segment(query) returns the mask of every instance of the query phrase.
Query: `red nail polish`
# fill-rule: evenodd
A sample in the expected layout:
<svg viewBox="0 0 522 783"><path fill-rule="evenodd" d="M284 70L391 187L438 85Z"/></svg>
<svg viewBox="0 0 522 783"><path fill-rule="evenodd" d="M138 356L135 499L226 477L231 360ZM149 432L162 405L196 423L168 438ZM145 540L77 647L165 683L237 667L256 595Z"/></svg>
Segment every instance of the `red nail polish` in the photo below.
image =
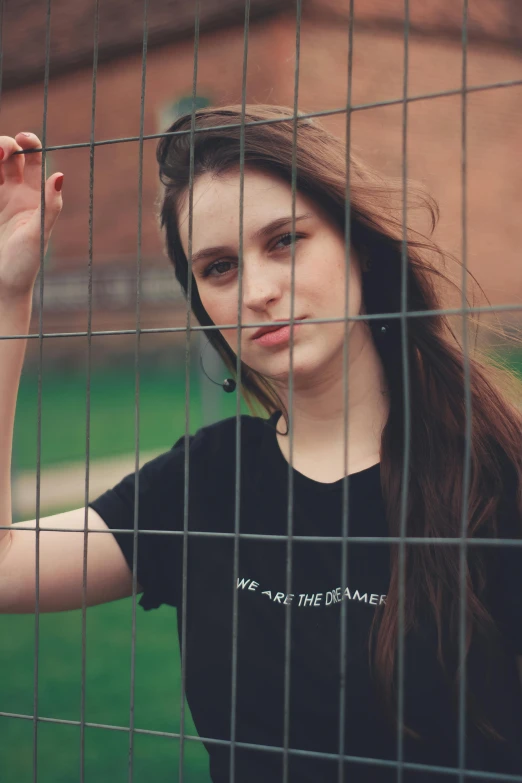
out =
<svg viewBox="0 0 522 783"><path fill-rule="evenodd" d="M5 154L4 150L0 146L0 161L4 158Z"/></svg>
<svg viewBox="0 0 522 783"><path fill-rule="evenodd" d="M55 188L57 192L60 192L62 188L63 182L63 175L61 175L56 179L55 184Z"/></svg>

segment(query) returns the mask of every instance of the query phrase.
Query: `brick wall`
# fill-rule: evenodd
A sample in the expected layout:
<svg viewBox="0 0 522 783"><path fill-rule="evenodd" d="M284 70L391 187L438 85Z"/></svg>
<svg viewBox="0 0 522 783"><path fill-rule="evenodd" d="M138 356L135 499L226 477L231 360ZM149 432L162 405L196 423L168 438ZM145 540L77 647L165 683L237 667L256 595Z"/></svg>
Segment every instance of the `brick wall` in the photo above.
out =
<svg viewBox="0 0 522 783"><path fill-rule="evenodd" d="M520 152L520 130L522 119L522 86L473 93L468 96L468 265L493 304L520 303L522 296L522 223L520 216L522 185L522 156ZM442 215L437 235L443 246L461 256L461 97L457 96L410 102L408 112L408 175L425 184L440 203ZM126 269L135 286L138 239L138 142L128 142L95 148L93 230L93 274L99 290L108 269ZM51 152L51 170L64 170L64 209L54 233L48 266L50 294L53 274L60 280L71 270L86 275L89 241L89 148ZM301 48L300 107L311 110L333 109L345 105L347 90L347 26L310 21L303 22ZM253 25L250 32L247 101L293 104L295 21L281 17ZM352 99L355 105L393 100L402 96L403 40L398 33L369 30L355 34ZM134 55L100 66L97 79L95 140L139 135L142 56ZM189 40L148 50L144 134L159 132L160 114L168 104L191 92L194 47ZM241 101L243 30L235 27L201 36L198 74L199 92L216 104ZM90 69L52 80L49 91L47 136L49 145L74 144L90 140L92 77ZM352 114L352 141L366 159L387 174L401 176L402 105L393 105L357 111ZM458 41L411 34L409 56L409 95L458 89L461 83L462 55ZM155 268L168 269L154 215L157 184L154 141L144 141L142 245L143 271L153 279ZM468 60L468 84L475 85L522 78L522 56L512 48L481 44L470 48ZM20 130L41 131L43 100L41 83L7 92L2 98L2 133L13 135ZM183 308L173 280L170 302L143 299L141 311L141 327L183 326ZM55 305L61 294L55 290L44 313L44 331L69 331L87 329L87 312L80 305L73 310ZM92 330L134 328L136 308L100 305L93 310ZM48 350L75 355L71 340L57 338ZM342 136L346 125L343 115L326 118L325 123ZM87 293L85 277L74 289L80 300ZM448 270L458 278L461 268L451 265ZM28 355L38 348L33 340ZM120 339L131 346L133 337Z"/></svg>

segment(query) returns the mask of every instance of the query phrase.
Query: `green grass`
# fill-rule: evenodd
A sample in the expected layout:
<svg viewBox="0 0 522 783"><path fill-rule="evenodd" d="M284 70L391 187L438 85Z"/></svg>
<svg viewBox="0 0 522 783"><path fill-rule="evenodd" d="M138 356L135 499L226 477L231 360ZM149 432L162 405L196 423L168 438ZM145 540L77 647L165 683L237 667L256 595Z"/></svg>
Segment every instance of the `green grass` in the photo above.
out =
<svg viewBox="0 0 522 783"><path fill-rule="evenodd" d="M90 608L87 613L87 658L85 688L86 700L85 721L128 728L131 679L131 641L132 599ZM136 728L172 732L180 732L180 664L175 611L167 606L147 613L138 605L137 614L134 724ZM81 716L81 611L40 616L38 668L38 715L47 717L79 721ZM35 618L31 616L2 616L0 620L0 711L33 715L35 639ZM80 727L39 722L37 751L38 783L71 783L80 779ZM129 733L100 728L87 728L85 732L85 780L100 783L128 783ZM33 721L0 717L0 780L4 783L33 783ZM179 740L145 735L134 735L134 783L171 783L178 780ZM209 783L207 754L200 742L185 741L183 779L189 783ZM197 733L187 710L184 731L193 735Z"/></svg>
<svg viewBox="0 0 522 783"><path fill-rule="evenodd" d="M41 466L86 460L86 376L81 374L44 373L42 383L41 420ZM90 460L135 452L136 387L133 367L108 371L94 370L91 376L90 397ZM185 431L185 375L180 369L164 370L146 368L141 371L139 389L139 451L169 448ZM17 470L36 469L37 456L38 376L24 374L21 379L15 425L13 453L13 465ZM196 431L204 422L198 379L193 376L190 383L190 432ZM216 419L236 415L236 396L223 393L219 399L219 409L213 413ZM498 352L522 379L522 350ZM242 412L249 412L242 404Z"/></svg>
<svg viewBox="0 0 522 783"><path fill-rule="evenodd" d="M41 409L41 466L86 459L87 395L85 374L43 374ZM90 397L90 456L91 460L135 451L136 387L133 371L130 367L124 370L94 371L91 376ZM150 369L141 373L139 388L139 440L140 450L167 448L185 432L185 377L182 371ZM17 469L35 469L37 455L38 379L37 375L23 375L19 390L13 449L14 464ZM197 379L191 378L189 431L193 432L203 424L202 406ZM235 395L223 394L216 418L235 415Z"/></svg>

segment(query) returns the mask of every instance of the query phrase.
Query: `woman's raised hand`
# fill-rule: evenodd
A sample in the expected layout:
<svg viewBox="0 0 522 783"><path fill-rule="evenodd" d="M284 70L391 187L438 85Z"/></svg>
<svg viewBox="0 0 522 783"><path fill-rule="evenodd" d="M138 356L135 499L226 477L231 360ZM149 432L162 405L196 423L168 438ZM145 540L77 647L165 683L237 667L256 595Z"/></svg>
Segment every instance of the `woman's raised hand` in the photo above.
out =
<svg viewBox="0 0 522 783"><path fill-rule="evenodd" d="M18 133L14 138L0 135L0 297L9 298L31 295L40 266L41 201L42 152L13 155L16 151L41 148L41 142L35 134ZM45 184L45 206L44 247L46 251L53 226L62 208L61 188L64 175L56 173L48 178Z"/></svg>

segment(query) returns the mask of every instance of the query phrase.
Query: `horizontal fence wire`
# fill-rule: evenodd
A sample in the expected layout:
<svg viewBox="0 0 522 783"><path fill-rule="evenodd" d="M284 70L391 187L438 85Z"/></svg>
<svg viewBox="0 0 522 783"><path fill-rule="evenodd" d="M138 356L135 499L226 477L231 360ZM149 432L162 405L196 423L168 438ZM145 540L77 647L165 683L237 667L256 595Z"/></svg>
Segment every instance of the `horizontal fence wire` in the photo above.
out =
<svg viewBox="0 0 522 783"><path fill-rule="evenodd" d="M516 311L522 311L522 304L513 304L484 305L474 306L442 308L433 310L408 310L406 314L407 318L429 317L447 315L459 315L475 313L491 313ZM303 326L307 324L323 324L362 320L366 321L402 319L402 312L384 312L359 315L343 316L323 318L307 318ZM186 332L186 325L176 327L159 327L113 330L92 330L91 336L123 335L134 334L138 331L142 334L171 333ZM244 329L274 325L275 321L260 321L253 323L246 322L240 325L236 323L203 325L191 325L190 331L217 331L233 329ZM32 339L62 337L84 337L88 335L87 331L80 330L71 332L43 332L14 335L0 335L0 339ZM290 319L281 319L276 322L281 325L287 325L291 323Z"/></svg>
<svg viewBox="0 0 522 783"><path fill-rule="evenodd" d="M349 543L381 543L399 544L403 541L408 544L423 545L449 545L458 546L462 540L461 536L452 538L443 537L387 536L348 536ZM252 533L242 533L211 531L187 530L185 535L199 537L233 538L237 535L241 538L254 540L269 541L287 541L287 535ZM513 547L522 546L522 539L494 538L482 538L475 537L466 539L468 546L506 546ZM324 542L340 542L344 541L344 536L318 536L293 534L294 541ZM139 530L139 536L151 535L178 536L185 536L184 530ZM134 535L134 530L112 528L107 530L93 529L88 530L89 534L95 535L120 534ZM47 525L38 529L48 532L83 532L77 528L55 528ZM36 527L28 527L22 523L16 523L16 530L35 531ZM12 528L5 526L0 526L0 530Z"/></svg>
<svg viewBox="0 0 522 783"><path fill-rule="evenodd" d="M360 756L344 755L342 760L367 766L395 769L398 762ZM411 762L403 762L403 769L422 772L436 772L441 774L454 775L459 770L455 768L433 765L427 765ZM296 757L307 757L312 759L337 760L339 754L333 754L289 748L288 753ZM283 755L284 749L281 747L235 741L236 747ZM185 734L184 739L197 743L222 746L230 746L230 741L207 737ZM180 739L179 733L134 728L132 732L136 734L173 739ZM91 722L86 722L85 727L121 732L129 732L129 727ZM80 726L80 721L42 717L38 716L37 720L42 723L63 725ZM465 778L491 781L491 772L484 772L473 770L464 770ZM514 775L502 773L495 773L495 781L504 781L508 783L522 783L522 775ZM34 721L34 716L0 711L0 717Z"/></svg>
<svg viewBox="0 0 522 783"><path fill-rule="evenodd" d="M514 79L495 82L480 85L468 86L465 92L473 93L518 86L522 86L522 79ZM461 87L449 90L418 94L407 98L407 103L453 96L459 96L463 93ZM350 108L353 112L389 106L402 105L405 98L400 98L359 104L355 104ZM346 106L332 109L300 113L299 117L300 121L310 119L332 116L346 113ZM96 141L94 146L102 146L112 144L131 142L139 142L140 136L128 136ZM143 141L158 139L165 137L189 135L190 131L183 130L181 131L165 132L143 135ZM78 142L78 143L48 146L47 151L84 148L90 147L90 142ZM249 121L247 125L260 125L287 122L292 119L291 115L287 117ZM231 123L223 126L213 125L214 130L241 128L240 124ZM28 154L39 151L35 149L16 152L12 154ZM196 133L205 132L202 128L195 128Z"/></svg>
<svg viewBox="0 0 522 783"><path fill-rule="evenodd" d="M435 310L407 311L407 318L414 317L426 317L446 315L460 315L468 313L522 312L522 304L474 306L463 308L451 308ZM180 333L186 331L186 325L177 327L162 327L114 330L98 330L90 332L91 336L132 335L139 332L143 334ZM70 337L85 337L90 334L86 331L76 331L72 332L44 332L14 335L0 335L0 340L34 339ZM394 312L390 313L369 314L362 316L350 316L349 320L367 320L367 321L388 319L392 320L402 318L401 313ZM191 325L190 332L238 329L238 324L224 324L222 325ZM313 324L320 324L344 322L345 317L334 317L330 318L315 318L306 319L306 323ZM274 321L259 321L261 322L241 324L242 329L275 325ZM277 325L290 325L290 320L278 320Z"/></svg>

